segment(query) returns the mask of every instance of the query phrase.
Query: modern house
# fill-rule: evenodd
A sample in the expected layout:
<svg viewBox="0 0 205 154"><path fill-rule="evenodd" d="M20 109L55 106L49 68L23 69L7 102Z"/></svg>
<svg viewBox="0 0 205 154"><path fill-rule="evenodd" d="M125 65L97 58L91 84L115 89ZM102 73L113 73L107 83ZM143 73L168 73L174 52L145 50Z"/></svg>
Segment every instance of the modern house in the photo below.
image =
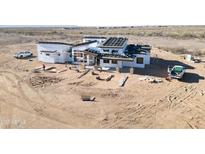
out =
<svg viewBox="0 0 205 154"><path fill-rule="evenodd" d="M117 37L111 37L107 39L104 37L88 37L83 37L83 43L76 44L74 45L65 43L55 42L38 42L38 57L39 61L51 63L64 63L69 62L74 64L97 65L104 67L108 67L112 68L119 67L119 68L128 67L144 68L146 65L150 64L150 53L151 47L148 45L143 45L127 44L128 40L127 38Z"/></svg>
<svg viewBox="0 0 205 154"><path fill-rule="evenodd" d="M38 60L43 62L52 63L61 63L72 62L72 45L70 44L59 42L38 42L37 46L38 56Z"/></svg>

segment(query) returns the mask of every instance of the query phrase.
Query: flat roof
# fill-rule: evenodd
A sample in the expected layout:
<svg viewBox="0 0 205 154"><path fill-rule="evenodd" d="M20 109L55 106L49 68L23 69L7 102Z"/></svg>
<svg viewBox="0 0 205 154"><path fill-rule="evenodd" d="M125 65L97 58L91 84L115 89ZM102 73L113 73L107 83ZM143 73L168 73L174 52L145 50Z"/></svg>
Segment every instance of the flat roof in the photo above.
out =
<svg viewBox="0 0 205 154"><path fill-rule="evenodd" d="M127 38L119 37L111 37L109 38L103 43L101 47L106 48L112 47L111 48L113 47L114 48L122 48L127 40L129 40Z"/></svg>
<svg viewBox="0 0 205 154"><path fill-rule="evenodd" d="M72 46L73 44L66 43L62 42L58 42L46 41L39 41L38 44L57 44L68 45Z"/></svg>
<svg viewBox="0 0 205 154"><path fill-rule="evenodd" d="M102 59L116 60L123 61L135 61L131 58L127 58L113 57L102 57Z"/></svg>
<svg viewBox="0 0 205 154"><path fill-rule="evenodd" d="M74 47L79 46L85 45L97 42L95 39L94 41L92 41L80 43L73 45Z"/></svg>
<svg viewBox="0 0 205 154"><path fill-rule="evenodd" d="M47 50L43 50L39 52L50 53L54 53L58 51L56 50L52 50L54 51L49 50L51 51Z"/></svg>

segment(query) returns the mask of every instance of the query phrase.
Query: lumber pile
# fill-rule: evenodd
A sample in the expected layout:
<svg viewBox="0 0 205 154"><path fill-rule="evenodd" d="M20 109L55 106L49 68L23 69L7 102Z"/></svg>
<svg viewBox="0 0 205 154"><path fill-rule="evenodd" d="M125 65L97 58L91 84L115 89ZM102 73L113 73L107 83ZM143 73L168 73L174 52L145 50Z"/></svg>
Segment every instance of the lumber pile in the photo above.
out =
<svg viewBox="0 0 205 154"><path fill-rule="evenodd" d="M158 78L145 76L144 77L140 77L139 80L142 81L147 81L151 83L159 83L163 82L163 80ZM165 79L168 80L170 79Z"/></svg>
<svg viewBox="0 0 205 154"><path fill-rule="evenodd" d="M43 76L33 76L35 77L31 77L30 80L31 85L35 87L42 87L55 84L62 81L63 79L55 77Z"/></svg>
<svg viewBox="0 0 205 154"><path fill-rule="evenodd" d="M115 75L111 75L109 76L104 80L109 81L114 77L114 76Z"/></svg>
<svg viewBox="0 0 205 154"><path fill-rule="evenodd" d="M56 67L49 67L45 68L45 69L44 71L43 67L38 67L36 68L31 72L36 73L42 73L40 72L45 71L51 73L56 73L57 71L56 72Z"/></svg>
<svg viewBox="0 0 205 154"><path fill-rule="evenodd" d="M91 70L89 69L87 70L78 77L78 78L82 78L84 76Z"/></svg>
<svg viewBox="0 0 205 154"><path fill-rule="evenodd" d="M55 67L52 66L52 67L45 68L45 72L46 71L52 70L57 68Z"/></svg>
<svg viewBox="0 0 205 154"><path fill-rule="evenodd" d="M119 86L122 87L124 86L128 78L128 76L125 76L121 78L119 82Z"/></svg>
<svg viewBox="0 0 205 154"><path fill-rule="evenodd" d="M34 73L40 73L42 71L43 67L38 67L34 69L31 71Z"/></svg>
<svg viewBox="0 0 205 154"><path fill-rule="evenodd" d="M64 72L68 70L66 67L65 69L63 69L57 72L60 73Z"/></svg>
<svg viewBox="0 0 205 154"><path fill-rule="evenodd" d="M99 76L97 76L96 79L99 80L104 81L106 79L104 79Z"/></svg>
<svg viewBox="0 0 205 154"><path fill-rule="evenodd" d="M94 72L93 70L91 73L93 75L99 75L99 74Z"/></svg>

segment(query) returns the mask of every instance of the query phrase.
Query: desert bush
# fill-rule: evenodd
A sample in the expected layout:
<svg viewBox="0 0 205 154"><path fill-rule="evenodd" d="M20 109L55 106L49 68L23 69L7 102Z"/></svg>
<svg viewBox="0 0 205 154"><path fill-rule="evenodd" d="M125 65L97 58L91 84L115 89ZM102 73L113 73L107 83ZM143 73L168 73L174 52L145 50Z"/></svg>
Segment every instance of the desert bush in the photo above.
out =
<svg viewBox="0 0 205 154"><path fill-rule="evenodd" d="M175 54L190 54L196 56L200 56L205 55L205 51L203 51L199 49L188 49L181 47L172 48L170 47L159 47L157 48L165 51L170 52L171 52Z"/></svg>

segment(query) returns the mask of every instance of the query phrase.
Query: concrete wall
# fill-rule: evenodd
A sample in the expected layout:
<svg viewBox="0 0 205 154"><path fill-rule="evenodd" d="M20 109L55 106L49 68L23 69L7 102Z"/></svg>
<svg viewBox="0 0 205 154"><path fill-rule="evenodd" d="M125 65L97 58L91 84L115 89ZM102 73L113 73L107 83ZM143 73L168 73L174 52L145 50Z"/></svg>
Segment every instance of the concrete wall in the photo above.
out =
<svg viewBox="0 0 205 154"><path fill-rule="evenodd" d="M136 57L133 62L125 61L123 61L123 66L128 67L143 68L146 66L144 65L150 64L150 54L137 54L135 55ZM136 59L139 58L143 58L143 64L136 63Z"/></svg>
<svg viewBox="0 0 205 154"><path fill-rule="evenodd" d="M139 64L134 61L123 61L122 63L123 67L129 67L140 68L144 68L145 66L145 64Z"/></svg>
<svg viewBox="0 0 205 154"><path fill-rule="evenodd" d="M55 63L56 61L56 53L42 52L41 54L39 51L38 56L38 60L43 62L50 63ZM49 56L45 55L48 54L49 54Z"/></svg>
<svg viewBox="0 0 205 154"><path fill-rule="evenodd" d="M42 43L44 44L39 44L37 45L38 59L40 61L50 63L64 63L69 61L70 62L72 61L71 54L71 46L69 45L59 44L55 44L47 43L49 44Z"/></svg>
<svg viewBox="0 0 205 154"><path fill-rule="evenodd" d="M150 57L149 53L148 55L143 54L139 54L135 56L137 57L132 61L118 61L118 64L112 64L111 60L109 60L109 63L103 63L103 59L100 59L100 66L103 67L120 67L120 68L124 67L128 67L141 68L145 68L146 63L147 64L150 64ZM140 58L138 57L143 58L143 64L136 63L136 58Z"/></svg>
<svg viewBox="0 0 205 154"><path fill-rule="evenodd" d="M144 58L144 64L150 65L148 64L150 64L150 54L148 53L146 54L136 54L136 57L140 57Z"/></svg>

